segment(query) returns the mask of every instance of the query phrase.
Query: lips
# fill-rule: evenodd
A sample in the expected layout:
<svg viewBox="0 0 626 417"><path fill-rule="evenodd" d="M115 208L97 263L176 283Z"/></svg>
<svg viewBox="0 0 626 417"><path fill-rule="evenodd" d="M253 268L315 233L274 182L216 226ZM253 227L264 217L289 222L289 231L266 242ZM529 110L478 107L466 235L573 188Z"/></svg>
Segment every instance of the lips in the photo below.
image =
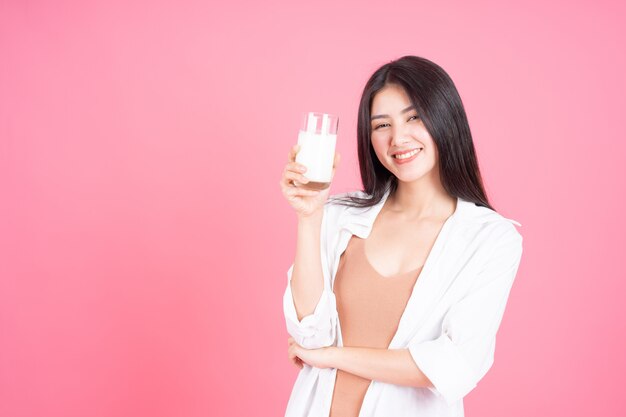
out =
<svg viewBox="0 0 626 417"><path fill-rule="evenodd" d="M391 156L397 159L402 159L400 158L396 158L399 156L403 157L402 156L406 157L407 154L411 154L413 152L417 153L422 150L424 149L422 148L415 148L413 149L395 152Z"/></svg>
<svg viewBox="0 0 626 417"><path fill-rule="evenodd" d="M395 164L399 165L403 164L407 164L416 159L420 154L423 148L420 148L401 154L398 155L412 155L407 157L402 158L398 158L394 155L393 159Z"/></svg>

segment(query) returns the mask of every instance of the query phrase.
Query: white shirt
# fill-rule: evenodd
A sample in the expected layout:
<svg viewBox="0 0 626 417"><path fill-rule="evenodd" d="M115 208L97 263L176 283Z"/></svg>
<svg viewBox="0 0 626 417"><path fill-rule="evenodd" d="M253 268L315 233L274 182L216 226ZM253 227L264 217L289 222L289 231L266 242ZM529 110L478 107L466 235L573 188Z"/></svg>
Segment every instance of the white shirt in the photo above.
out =
<svg viewBox="0 0 626 417"><path fill-rule="evenodd" d="M434 386L422 388L392 384L374 380L370 384L364 398L359 417L389 417L416 416L427 417L464 416L463 397L471 391L490 368L494 360L495 338L522 255L522 237L513 224L521 226L518 222L506 218L491 209L457 198L456 211L445 221L416 282L389 349L407 348L418 367L430 380ZM313 313L298 321L290 285L294 264L287 271L288 280L283 302L287 331L299 345L309 349L330 346L343 347L335 297L332 289L340 258L353 234L364 239L370 234L375 219L389 194L389 190L378 204L368 208L349 207L329 201L325 204L321 230L321 259L325 288ZM305 364L298 374L287 407L285 417L329 417L337 368L320 369ZM353 195L365 197L363 191L355 191Z"/></svg>

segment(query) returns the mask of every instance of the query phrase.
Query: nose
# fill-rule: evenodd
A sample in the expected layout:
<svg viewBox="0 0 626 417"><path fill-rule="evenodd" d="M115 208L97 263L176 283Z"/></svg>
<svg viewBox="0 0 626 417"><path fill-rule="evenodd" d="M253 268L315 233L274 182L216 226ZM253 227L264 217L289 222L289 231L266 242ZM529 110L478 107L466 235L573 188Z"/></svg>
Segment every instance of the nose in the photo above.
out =
<svg viewBox="0 0 626 417"><path fill-rule="evenodd" d="M410 136L408 132L408 127L403 124L400 124L392 129L392 134L391 145L398 148L402 148L406 144L410 142L411 140Z"/></svg>

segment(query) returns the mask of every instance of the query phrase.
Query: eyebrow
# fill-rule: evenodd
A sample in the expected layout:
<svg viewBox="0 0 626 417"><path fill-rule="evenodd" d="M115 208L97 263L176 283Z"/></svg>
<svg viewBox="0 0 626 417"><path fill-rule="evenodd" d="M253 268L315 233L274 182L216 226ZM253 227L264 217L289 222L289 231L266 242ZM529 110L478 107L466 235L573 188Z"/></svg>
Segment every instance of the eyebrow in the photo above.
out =
<svg viewBox="0 0 626 417"><path fill-rule="evenodd" d="M374 115L376 116L372 116L370 120L373 120L381 118L390 117L389 115ZM411 110L414 110L415 108L416 107L412 105L408 107L401 111L401 113L405 113Z"/></svg>

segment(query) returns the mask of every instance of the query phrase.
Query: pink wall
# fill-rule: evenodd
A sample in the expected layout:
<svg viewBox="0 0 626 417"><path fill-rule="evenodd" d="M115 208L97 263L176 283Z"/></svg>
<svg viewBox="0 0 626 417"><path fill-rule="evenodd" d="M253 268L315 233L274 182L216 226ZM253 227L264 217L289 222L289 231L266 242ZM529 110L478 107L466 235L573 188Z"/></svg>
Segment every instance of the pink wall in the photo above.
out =
<svg viewBox="0 0 626 417"><path fill-rule="evenodd" d="M343 157L332 193L358 188L355 130L358 100L366 79L381 64L406 54L422 55L442 65L457 83L468 113L490 198L501 213L522 223L526 251L499 335L495 366L466 399L467 416L551 416L626 415L626 396L622 393L626 342L624 253L626 152L623 122L626 99L625 9L621 2L527 1L505 6L500 2L428 2L378 3L318 1L306 8L290 2L162 2L148 1L58 2L5 0L0 3L0 416L281 416L298 370L289 363L281 300L295 248L295 217L277 185L290 146L295 143L301 110L336 112L342 118L338 148Z"/></svg>

